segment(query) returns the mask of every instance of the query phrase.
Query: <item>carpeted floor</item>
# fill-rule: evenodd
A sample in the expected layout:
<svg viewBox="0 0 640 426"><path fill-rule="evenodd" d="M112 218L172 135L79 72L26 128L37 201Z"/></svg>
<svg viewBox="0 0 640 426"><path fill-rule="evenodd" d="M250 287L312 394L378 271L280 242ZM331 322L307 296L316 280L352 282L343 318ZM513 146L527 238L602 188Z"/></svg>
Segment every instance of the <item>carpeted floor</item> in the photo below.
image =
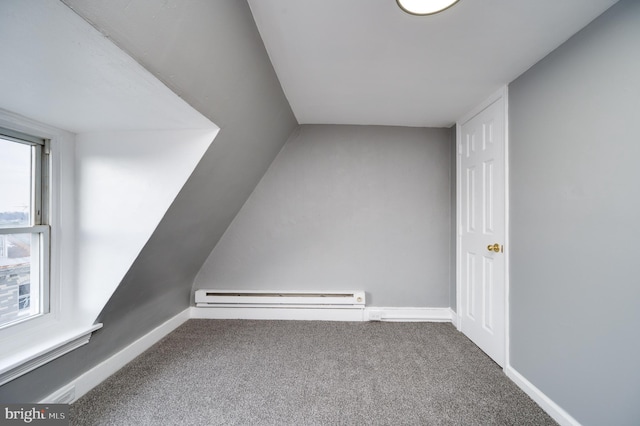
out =
<svg viewBox="0 0 640 426"><path fill-rule="evenodd" d="M330 322L215 320L190 320L160 342L71 406L72 425L435 425L551 425L556 424L547 414L509 380L498 366L450 324L438 323Z"/></svg>

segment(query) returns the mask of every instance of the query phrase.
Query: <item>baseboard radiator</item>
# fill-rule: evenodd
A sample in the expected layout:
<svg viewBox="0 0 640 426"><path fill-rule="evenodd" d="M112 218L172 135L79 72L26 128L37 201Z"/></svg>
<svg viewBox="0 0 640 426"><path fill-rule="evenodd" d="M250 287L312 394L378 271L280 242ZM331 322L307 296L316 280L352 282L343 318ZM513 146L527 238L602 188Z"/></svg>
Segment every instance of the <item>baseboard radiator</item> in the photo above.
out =
<svg viewBox="0 0 640 426"><path fill-rule="evenodd" d="M255 291L235 290L201 289L195 292L196 307L245 308L257 307L264 308L315 308L320 309L324 308L339 309L365 309L365 291L298 292L290 291Z"/></svg>

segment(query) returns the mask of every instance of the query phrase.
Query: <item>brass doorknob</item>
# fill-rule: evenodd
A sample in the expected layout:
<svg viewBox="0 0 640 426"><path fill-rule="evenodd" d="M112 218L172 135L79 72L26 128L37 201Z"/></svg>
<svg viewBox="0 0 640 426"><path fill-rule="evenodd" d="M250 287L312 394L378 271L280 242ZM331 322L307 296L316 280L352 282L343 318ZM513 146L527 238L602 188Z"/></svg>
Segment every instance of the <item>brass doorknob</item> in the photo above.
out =
<svg viewBox="0 0 640 426"><path fill-rule="evenodd" d="M487 248L490 251L496 252L497 253L501 251L501 247L498 243L494 243L496 244L488 245Z"/></svg>

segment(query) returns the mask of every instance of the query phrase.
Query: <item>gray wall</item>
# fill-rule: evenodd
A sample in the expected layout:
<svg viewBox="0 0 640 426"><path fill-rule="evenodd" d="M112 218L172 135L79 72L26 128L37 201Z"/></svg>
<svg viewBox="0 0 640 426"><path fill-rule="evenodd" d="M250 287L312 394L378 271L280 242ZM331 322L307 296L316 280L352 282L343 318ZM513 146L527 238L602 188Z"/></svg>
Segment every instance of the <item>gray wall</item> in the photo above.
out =
<svg viewBox="0 0 640 426"><path fill-rule="evenodd" d="M208 255L254 188L297 124L267 55L246 2L237 0L193 0L182 2L159 2L155 0L66 0L65 2L90 21L188 102L222 129L99 317L105 328L95 333L88 345L0 388L0 401L24 402L37 400L74 378L189 306L193 279Z"/></svg>
<svg viewBox="0 0 640 426"><path fill-rule="evenodd" d="M371 126L303 125L292 135L199 273L194 284L194 288L266 289L277 290L366 290L368 306L392 306L449 307L450 177L451 129L435 129Z"/></svg>
<svg viewBox="0 0 640 426"><path fill-rule="evenodd" d="M637 126L640 121L640 1L622 1L516 80L510 86L511 256L511 360L513 367L581 423L588 425L637 425L640 421L640 308L640 280L637 269L640 232L640 143Z"/></svg>

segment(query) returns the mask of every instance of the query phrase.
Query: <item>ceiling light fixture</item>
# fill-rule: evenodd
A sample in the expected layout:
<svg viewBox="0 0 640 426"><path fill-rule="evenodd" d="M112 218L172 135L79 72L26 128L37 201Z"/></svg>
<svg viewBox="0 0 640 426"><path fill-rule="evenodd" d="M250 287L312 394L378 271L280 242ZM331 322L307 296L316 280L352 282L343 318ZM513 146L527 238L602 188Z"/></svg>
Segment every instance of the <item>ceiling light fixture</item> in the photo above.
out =
<svg viewBox="0 0 640 426"><path fill-rule="evenodd" d="M436 14L452 6L460 0L396 0L399 7L404 11L409 14L422 16Z"/></svg>

